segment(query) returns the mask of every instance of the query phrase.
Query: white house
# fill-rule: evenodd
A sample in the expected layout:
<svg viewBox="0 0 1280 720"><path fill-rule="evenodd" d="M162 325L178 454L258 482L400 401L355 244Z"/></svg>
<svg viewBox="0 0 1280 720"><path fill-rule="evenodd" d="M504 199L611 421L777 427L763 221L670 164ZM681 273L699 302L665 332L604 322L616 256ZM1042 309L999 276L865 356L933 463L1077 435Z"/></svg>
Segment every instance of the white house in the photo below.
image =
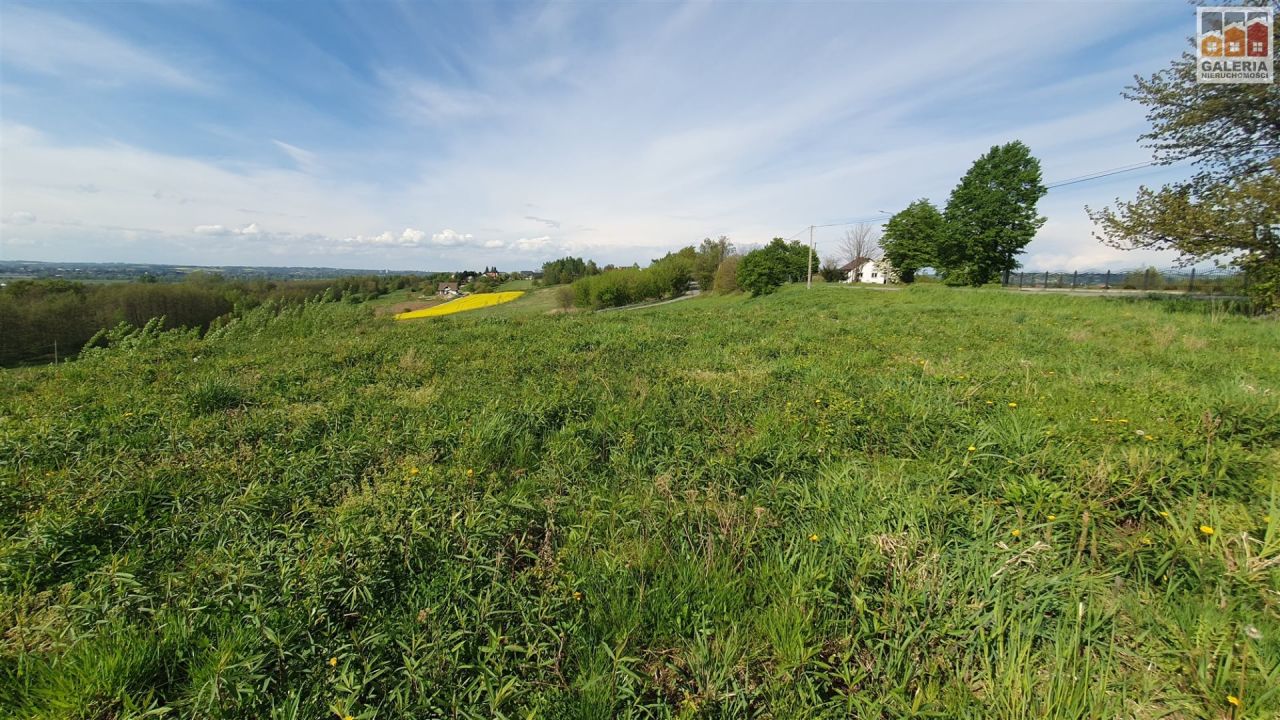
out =
<svg viewBox="0 0 1280 720"><path fill-rule="evenodd" d="M883 262L864 257L859 257L839 269L847 274L845 282L852 283L856 282L878 284L885 284L889 281L888 266Z"/></svg>

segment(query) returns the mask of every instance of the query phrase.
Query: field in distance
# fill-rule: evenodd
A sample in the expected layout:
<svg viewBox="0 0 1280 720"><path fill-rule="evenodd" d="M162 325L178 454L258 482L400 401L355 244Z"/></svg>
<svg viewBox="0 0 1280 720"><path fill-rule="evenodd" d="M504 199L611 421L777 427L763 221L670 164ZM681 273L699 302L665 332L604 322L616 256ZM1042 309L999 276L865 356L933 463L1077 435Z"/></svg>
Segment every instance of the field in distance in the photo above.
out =
<svg viewBox="0 0 1280 720"><path fill-rule="evenodd" d="M552 292L428 322L393 322L370 307L333 302L250 314L208 334L142 332L67 364L3 371L0 398L0 705L23 717L375 718L814 717L1274 717L1280 710L1280 341L1276 322L1213 312L1194 302L1112 300L924 287L877 293L821 285L757 299L712 296L623 313L550 313Z"/></svg>

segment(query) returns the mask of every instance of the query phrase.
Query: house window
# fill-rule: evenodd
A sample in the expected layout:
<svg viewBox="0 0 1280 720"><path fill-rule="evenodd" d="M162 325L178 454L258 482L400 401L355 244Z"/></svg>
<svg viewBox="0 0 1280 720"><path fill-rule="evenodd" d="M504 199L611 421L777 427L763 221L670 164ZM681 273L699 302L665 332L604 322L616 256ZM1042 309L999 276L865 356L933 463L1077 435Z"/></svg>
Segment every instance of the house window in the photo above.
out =
<svg viewBox="0 0 1280 720"><path fill-rule="evenodd" d="M871 275L872 278L876 278L878 277L878 273L873 272Z"/></svg>

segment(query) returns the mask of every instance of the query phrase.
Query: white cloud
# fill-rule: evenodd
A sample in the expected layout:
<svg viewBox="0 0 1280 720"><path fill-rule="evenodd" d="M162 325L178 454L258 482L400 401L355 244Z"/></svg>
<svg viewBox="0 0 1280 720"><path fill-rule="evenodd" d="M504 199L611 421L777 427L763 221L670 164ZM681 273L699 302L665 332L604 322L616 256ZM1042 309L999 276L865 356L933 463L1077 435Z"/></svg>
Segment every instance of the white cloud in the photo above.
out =
<svg viewBox="0 0 1280 720"><path fill-rule="evenodd" d="M29 71L78 81L87 80L106 85L120 85L129 82L156 84L187 90L203 90L203 83L160 57L113 35L54 13L23 6L6 6L4 10L4 34L0 49L0 60Z"/></svg>
<svg viewBox="0 0 1280 720"><path fill-rule="evenodd" d="M3 221L7 224L18 225L27 225L36 222L36 217L33 213L25 211L16 211L10 213L4 217Z"/></svg>
<svg viewBox="0 0 1280 720"><path fill-rule="evenodd" d="M316 153L304 149L277 139L271 141L281 150L293 160L297 167L305 172L314 172L320 168L320 164Z"/></svg>
<svg viewBox="0 0 1280 720"><path fill-rule="evenodd" d="M377 75L381 83L394 99L394 105L399 112L410 119L422 122L458 121L497 112L497 104L486 94L468 89L447 87L436 82L407 72L395 70L384 70Z"/></svg>
<svg viewBox="0 0 1280 720"><path fill-rule="evenodd" d="M421 230L413 228L405 228L401 233L397 234L391 231L387 231L374 235L356 235L343 238L341 242L348 245L363 246L383 246L409 248L421 247L427 245L428 234Z"/></svg>
<svg viewBox="0 0 1280 720"><path fill-rule="evenodd" d="M469 244L473 239L473 235L469 234L460 234L451 229L445 229L440 232L433 234L431 239L434 244L442 246L456 246Z"/></svg>
<svg viewBox="0 0 1280 720"><path fill-rule="evenodd" d="M528 252L539 251L552 245L552 239L548 236L542 236L533 238L520 238L512 244L513 248L521 251Z"/></svg>
<svg viewBox="0 0 1280 720"><path fill-rule="evenodd" d="M217 236L254 236L262 234L262 231L256 223L250 223L239 228L230 228L221 224L201 225L195 226L191 231L198 235Z"/></svg>

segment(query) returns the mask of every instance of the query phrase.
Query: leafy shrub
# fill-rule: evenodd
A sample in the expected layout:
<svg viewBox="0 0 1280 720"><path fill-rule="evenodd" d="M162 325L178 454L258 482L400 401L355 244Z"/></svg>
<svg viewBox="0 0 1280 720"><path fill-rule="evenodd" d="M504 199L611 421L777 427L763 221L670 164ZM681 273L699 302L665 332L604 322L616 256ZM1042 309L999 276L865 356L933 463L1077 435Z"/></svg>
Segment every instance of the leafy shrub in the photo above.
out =
<svg viewBox="0 0 1280 720"><path fill-rule="evenodd" d="M772 293L783 284L787 282L794 282L805 279L814 261L809 247L803 243L795 241L788 243L781 238L774 238L768 245L753 251L744 256L738 266L738 285L755 296Z"/></svg>
<svg viewBox="0 0 1280 720"><path fill-rule="evenodd" d="M673 255L655 262L646 269L625 268L612 270L577 280L573 286L575 304L581 307L601 308L621 306L644 301L678 296L686 290L692 277L692 263L688 258Z"/></svg>
<svg viewBox="0 0 1280 720"><path fill-rule="evenodd" d="M731 255L724 258L716 269L711 289L718 293L724 294L739 291L737 279L738 269L742 255Z"/></svg>

